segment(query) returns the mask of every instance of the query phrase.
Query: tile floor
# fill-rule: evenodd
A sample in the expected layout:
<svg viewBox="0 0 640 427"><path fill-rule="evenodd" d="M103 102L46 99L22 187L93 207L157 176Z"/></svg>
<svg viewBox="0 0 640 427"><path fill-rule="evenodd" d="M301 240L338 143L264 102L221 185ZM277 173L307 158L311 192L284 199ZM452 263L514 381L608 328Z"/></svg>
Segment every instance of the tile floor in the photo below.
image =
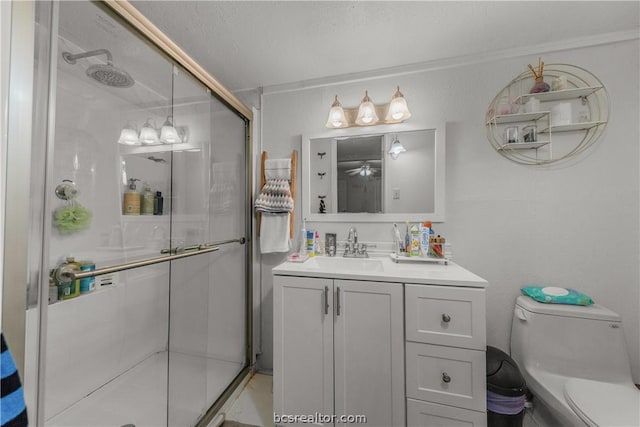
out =
<svg viewBox="0 0 640 427"><path fill-rule="evenodd" d="M272 376L270 375L256 373L250 380L242 391L237 399L226 413L226 420L235 421L246 424L254 425L262 427L269 427L273 426L273 399Z"/></svg>

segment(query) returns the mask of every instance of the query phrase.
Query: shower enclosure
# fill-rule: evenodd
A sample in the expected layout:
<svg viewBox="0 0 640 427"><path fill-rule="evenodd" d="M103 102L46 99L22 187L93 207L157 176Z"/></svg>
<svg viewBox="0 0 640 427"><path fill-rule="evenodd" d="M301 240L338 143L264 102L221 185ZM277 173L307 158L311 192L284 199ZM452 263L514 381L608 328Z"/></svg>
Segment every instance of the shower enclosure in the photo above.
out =
<svg viewBox="0 0 640 427"><path fill-rule="evenodd" d="M157 48L158 42L134 24L117 7L93 2L58 2L14 5L13 32L22 24L32 28L33 116L26 182L11 166L20 159L11 143L23 125L9 126L9 149L7 155L7 230L25 225L23 256L8 251L11 230L5 234L5 292L9 276L24 270L26 293L24 320L24 386L31 424L51 426L184 426L204 424L249 370L251 362L251 250L249 114L210 82L210 76L192 72L202 70L171 50ZM21 185L31 196L27 203L10 206L10 194ZM18 15L25 8L31 8L33 15ZM26 41L14 39L12 50ZM20 205L29 208L19 219ZM3 328L10 323L3 312Z"/></svg>

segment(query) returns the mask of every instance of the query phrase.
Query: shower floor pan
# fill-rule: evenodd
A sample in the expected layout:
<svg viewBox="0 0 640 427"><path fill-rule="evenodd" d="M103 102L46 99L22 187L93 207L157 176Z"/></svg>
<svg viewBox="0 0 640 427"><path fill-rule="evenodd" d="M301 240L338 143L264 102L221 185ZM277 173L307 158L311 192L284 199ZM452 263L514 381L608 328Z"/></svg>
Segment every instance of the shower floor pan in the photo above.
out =
<svg viewBox="0 0 640 427"><path fill-rule="evenodd" d="M152 355L134 367L53 417L47 420L45 425L49 427L104 427L108 426L118 427L129 424L139 427L158 427L167 425L167 351ZM192 426L205 409L205 403L211 404L218 397L242 369L242 364L209 358L193 356L171 352L171 379L169 421L170 426ZM206 364L206 385L202 374Z"/></svg>

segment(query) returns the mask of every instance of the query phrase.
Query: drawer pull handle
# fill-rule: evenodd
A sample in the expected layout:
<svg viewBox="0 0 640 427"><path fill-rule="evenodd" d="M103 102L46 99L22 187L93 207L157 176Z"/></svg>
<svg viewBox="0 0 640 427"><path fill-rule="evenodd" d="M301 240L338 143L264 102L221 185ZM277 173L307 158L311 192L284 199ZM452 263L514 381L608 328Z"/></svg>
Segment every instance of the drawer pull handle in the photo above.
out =
<svg viewBox="0 0 640 427"><path fill-rule="evenodd" d="M443 372L442 377L442 381L445 383L450 383L451 381L451 377L445 372Z"/></svg>
<svg viewBox="0 0 640 427"><path fill-rule="evenodd" d="M442 314L442 321L445 323L449 323L451 321L451 317L447 314Z"/></svg>

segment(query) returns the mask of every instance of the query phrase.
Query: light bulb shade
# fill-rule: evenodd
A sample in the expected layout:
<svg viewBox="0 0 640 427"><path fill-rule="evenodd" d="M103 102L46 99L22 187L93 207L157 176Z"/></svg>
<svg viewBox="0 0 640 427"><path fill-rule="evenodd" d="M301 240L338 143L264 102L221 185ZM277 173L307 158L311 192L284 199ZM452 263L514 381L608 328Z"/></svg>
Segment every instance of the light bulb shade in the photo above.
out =
<svg viewBox="0 0 640 427"><path fill-rule="evenodd" d="M412 116L408 108L406 100L403 95L400 91L398 87L396 92L393 97L390 103L388 111L385 119L388 121L403 121Z"/></svg>
<svg viewBox="0 0 640 427"><path fill-rule="evenodd" d="M141 129L139 137L141 143L145 145L149 145L158 144L159 142L158 134L155 128L151 126L148 120L147 120Z"/></svg>
<svg viewBox="0 0 640 427"><path fill-rule="evenodd" d="M396 138L391 145L390 149L389 149L388 153L394 160L398 158L399 154L407 151L405 147L401 144L397 138Z"/></svg>
<svg viewBox="0 0 640 427"><path fill-rule="evenodd" d="M174 144L181 143L182 141L176 129L170 119L169 116L161 128L160 137L160 142L167 144Z"/></svg>
<svg viewBox="0 0 640 427"><path fill-rule="evenodd" d="M348 127L348 123L346 119L345 113L336 95L334 101L330 110L327 122L325 126L329 128L341 128Z"/></svg>
<svg viewBox="0 0 640 427"><path fill-rule="evenodd" d="M368 91L366 91L365 96L362 101L359 107L357 117L355 123L361 126L365 126L372 125L376 124L379 120L375 110L375 106L368 96Z"/></svg>
<svg viewBox="0 0 640 427"><path fill-rule="evenodd" d="M118 142L119 144L128 145L140 145L140 141L138 136L138 132L136 130L129 127L126 127L121 130L120 138L119 136Z"/></svg>

